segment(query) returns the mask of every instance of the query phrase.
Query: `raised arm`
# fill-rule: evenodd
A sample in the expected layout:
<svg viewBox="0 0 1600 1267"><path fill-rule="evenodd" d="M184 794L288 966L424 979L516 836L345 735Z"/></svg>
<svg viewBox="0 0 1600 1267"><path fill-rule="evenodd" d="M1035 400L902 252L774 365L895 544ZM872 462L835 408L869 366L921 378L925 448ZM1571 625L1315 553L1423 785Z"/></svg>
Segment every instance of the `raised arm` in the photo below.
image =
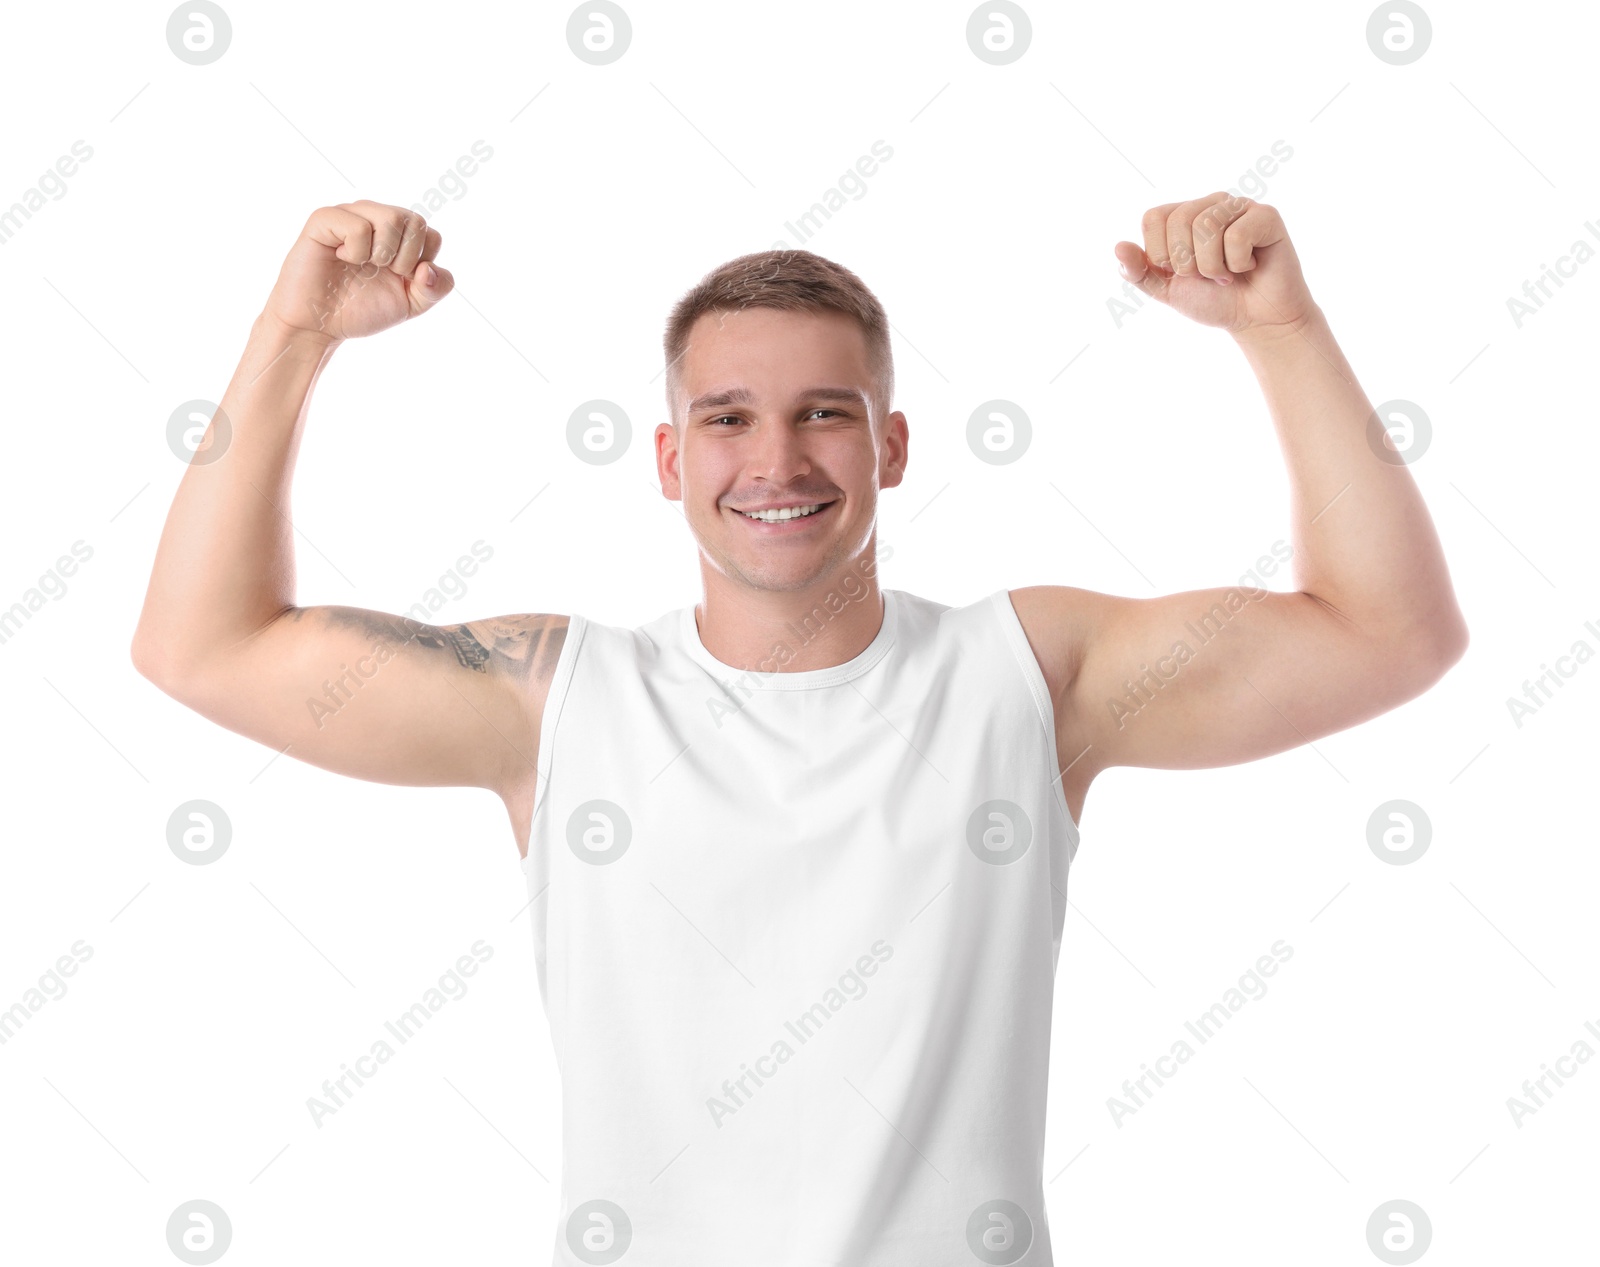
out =
<svg viewBox="0 0 1600 1267"><path fill-rule="evenodd" d="M1140 600L1056 585L1015 590L1013 600L1055 696L1058 745L1070 804L1079 804L1093 774L1112 765L1185 768L1231 765L1296 747L1389 710L1425 691L1464 653L1468 637L1436 533L1413 477L1391 444L1305 284L1294 249L1275 208L1217 193L1207 198L1154 208L1143 218L1144 247L1120 242L1116 253L1127 277L1154 297L1200 323L1225 328L1252 367L1267 400L1290 477L1293 592L1277 592L1247 583Z"/></svg>
<svg viewBox="0 0 1600 1267"><path fill-rule="evenodd" d="M406 209L362 201L315 210L293 247L170 508L131 651L135 667L162 690L221 725L322 768L370 780L400 784L481 786L498 791L509 805L532 796L537 717L566 629L565 617L537 613L442 626L347 606L297 607L289 487L313 386L343 339L373 334L428 310L454 286L450 273L433 262L441 235Z"/></svg>

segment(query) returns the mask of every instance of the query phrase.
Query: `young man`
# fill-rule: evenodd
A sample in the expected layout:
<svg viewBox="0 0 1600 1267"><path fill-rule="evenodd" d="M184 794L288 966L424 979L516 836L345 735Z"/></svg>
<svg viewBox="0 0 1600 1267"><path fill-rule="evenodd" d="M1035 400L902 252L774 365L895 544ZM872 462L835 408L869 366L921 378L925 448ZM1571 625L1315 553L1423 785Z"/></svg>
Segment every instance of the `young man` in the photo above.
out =
<svg viewBox="0 0 1600 1267"><path fill-rule="evenodd" d="M1195 769L1273 755L1376 716L1427 690L1463 653L1468 637L1428 513L1305 286L1295 252L1273 208L1217 194L1147 212L1142 243L1115 247L1124 275L1192 320L1227 329L1264 389L1293 484L1295 592L1230 587L1133 600L1057 585L998 591L961 608L878 586L875 522L879 490L900 484L908 461L908 420L892 406L892 364L885 313L854 273L806 251L764 251L719 267L679 301L665 333L671 419L654 432L664 496L680 502L701 553L703 597L633 630L544 613L436 627L351 607L296 607L286 495L312 386L342 340L373 334L432 308L454 283L436 261L441 236L410 211L366 201L317 209L290 252L220 406L232 429L187 470L169 515L132 652L138 669L166 692L222 725L321 767L380 782L492 788L506 803L533 900L539 983L562 1071L565 1142L555 1263L917 1266L1052 1262L1041 1177L1053 979L1085 794L1109 765ZM319 725L316 706L330 680L342 701L336 725Z"/></svg>

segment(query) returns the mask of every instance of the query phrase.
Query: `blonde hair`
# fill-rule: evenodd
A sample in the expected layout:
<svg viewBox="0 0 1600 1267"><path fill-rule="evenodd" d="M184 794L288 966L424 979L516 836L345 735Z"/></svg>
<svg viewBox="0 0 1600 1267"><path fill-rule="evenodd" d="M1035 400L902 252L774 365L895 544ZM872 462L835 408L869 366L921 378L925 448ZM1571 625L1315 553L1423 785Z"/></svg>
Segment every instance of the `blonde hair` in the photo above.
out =
<svg viewBox="0 0 1600 1267"><path fill-rule="evenodd" d="M894 373L887 318L880 302L853 271L810 251L792 247L742 255L709 272L674 305L663 336L667 368L666 387L669 410L674 410L678 382L677 367L688 346L689 334L698 318L708 313L754 307L793 311L841 313L855 321L863 332L869 370L875 382L878 408L886 416L893 400Z"/></svg>

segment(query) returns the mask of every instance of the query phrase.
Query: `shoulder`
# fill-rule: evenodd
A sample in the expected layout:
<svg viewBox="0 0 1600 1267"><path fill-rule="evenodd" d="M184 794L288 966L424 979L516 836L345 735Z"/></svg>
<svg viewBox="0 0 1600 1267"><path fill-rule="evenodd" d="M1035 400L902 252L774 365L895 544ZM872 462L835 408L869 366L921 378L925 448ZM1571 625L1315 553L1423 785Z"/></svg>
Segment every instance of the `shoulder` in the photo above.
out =
<svg viewBox="0 0 1600 1267"><path fill-rule="evenodd" d="M573 628L574 616L546 613L522 613L471 621L451 628L457 636L479 650L476 654L486 657L484 669L507 689L499 695L509 709L503 724L491 724L495 737L486 741L502 768L496 786L509 813L520 853L526 855L533 809L539 789L540 737L554 677ZM576 617L580 635L584 621Z"/></svg>
<svg viewBox="0 0 1600 1267"><path fill-rule="evenodd" d="M1075 825L1081 822L1088 787L1103 766L1097 754L1089 755L1095 747L1092 723L1079 698L1086 659L1107 626L1108 619L1120 605L1135 601L1069 586L1041 585L1009 590L1010 601L1044 678L1051 705L1051 719L1060 767L1062 792Z"/></svg>
<svg viewBox="0 0 1600 1267"><path fill-rule="evenodd" d="M439 632L454 648L464 662L474 661L486 671L520 683L548 683L566 640L571 620L567 615L543 613L522 613L473 620L460 624L437 627Z"/></svg>
<svg viewBox="0 0 1600 1267"><path fill-rule="evenodd" d="M1098 615L1103 611L1105 595L1069 586L1036 585L1010 590L1009 595L1014 610L1043 673L1053 702L1059 704L1076 677Z"/></svg>

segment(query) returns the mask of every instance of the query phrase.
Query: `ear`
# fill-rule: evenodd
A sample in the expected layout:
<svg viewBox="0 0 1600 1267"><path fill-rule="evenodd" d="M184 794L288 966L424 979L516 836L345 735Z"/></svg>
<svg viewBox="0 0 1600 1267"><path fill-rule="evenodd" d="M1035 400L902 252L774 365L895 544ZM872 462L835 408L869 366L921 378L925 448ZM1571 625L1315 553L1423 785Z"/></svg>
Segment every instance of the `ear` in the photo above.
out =
<svg viewBox="0 0 1600 1267"><path fill-rule="evenodd" d="M879 482L880 489L898 486L902 481L908 461L909 433L907 420L903 412L895 411L885 419L885 433L879 446L880 457Z"/></svg>
<svg viewBox="0 0 1600 1267"><path fill-rule="evenodd" d="M679 433L676 421L658 424L654 434L658 476L665 499L682 501L680 465Z"/></svg>

